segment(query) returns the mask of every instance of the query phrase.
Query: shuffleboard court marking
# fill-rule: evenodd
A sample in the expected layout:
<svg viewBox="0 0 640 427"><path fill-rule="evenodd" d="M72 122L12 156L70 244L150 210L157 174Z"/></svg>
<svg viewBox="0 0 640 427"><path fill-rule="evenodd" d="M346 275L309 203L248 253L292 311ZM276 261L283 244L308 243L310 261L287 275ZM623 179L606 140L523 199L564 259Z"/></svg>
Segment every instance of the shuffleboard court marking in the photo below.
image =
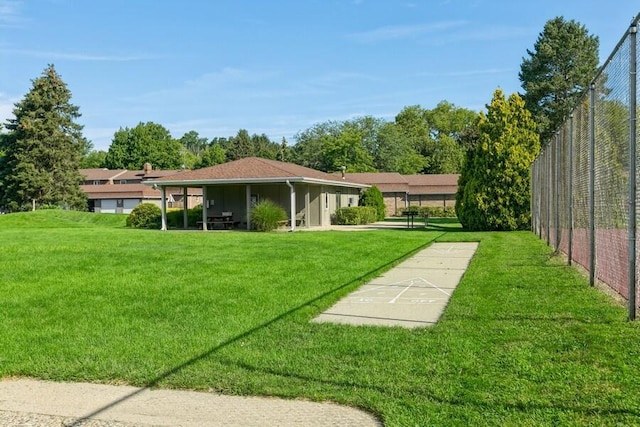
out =
<svg viewBox="0 0 640 427"><path fill-rule="evenodd" d="M392 269L341 299L331 307L313 319L314 322L324 322L356 325L417 327L435 325L446 308L455 289L462 278L478 246L477 243L435 243Z"/></svg>

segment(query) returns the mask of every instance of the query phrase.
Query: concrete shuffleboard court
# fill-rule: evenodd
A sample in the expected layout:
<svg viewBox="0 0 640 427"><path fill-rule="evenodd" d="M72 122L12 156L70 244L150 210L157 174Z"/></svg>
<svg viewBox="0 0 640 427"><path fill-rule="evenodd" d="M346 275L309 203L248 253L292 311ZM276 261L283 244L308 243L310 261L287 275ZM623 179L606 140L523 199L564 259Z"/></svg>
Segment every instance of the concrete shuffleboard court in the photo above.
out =
<svg viewBox="0 0 640 427"><path fill-rule="evenodd" d="M400 326L410 328L434 325L443 313L453 292L464 274L478 246L478 242L452 243L439 242L431 245L387 272L359 288L341 300L332 307L315 318L313 322L326 322L357 325Z"/></svg>

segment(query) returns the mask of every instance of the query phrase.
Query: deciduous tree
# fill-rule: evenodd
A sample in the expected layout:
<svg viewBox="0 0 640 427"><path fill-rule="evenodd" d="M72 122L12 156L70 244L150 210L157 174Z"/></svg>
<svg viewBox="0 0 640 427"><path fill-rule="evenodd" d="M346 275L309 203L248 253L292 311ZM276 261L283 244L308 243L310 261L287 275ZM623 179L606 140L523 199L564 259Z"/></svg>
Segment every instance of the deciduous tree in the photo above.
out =
<svg viewBox="0 0 640 427"><path fill-rule="evenodd" d="M168 130L161 125L151 122L144 123L140 122L136 127L120 129L116 131L105 160L105 166L110 169L122 169L137 170L142 169L145 163L151 163L154 168L163 169L180 169L184 164L182 145L178 141L172 138Z"/></svg>
<svg viewBox="0 0 640 427"><path fill-rule="evenodd" d="M78 170L83 156L90 144L82 135L82 126L74 121L81 116L78 106L71 104L71 93L53 65L49 65L38 79L33 80L31 89L22 100L15 104L13 112L15 119L9 119L5 126L8 132L1 140L0 151L4 151L0 166L0 205L12 211L29 210L34 202L36 206L49 205L81 210L86 209L86 197L79 186L83 179Z"/></svg>
<svg viewBox="0 0 640 427"><path fill-rule="evenodd" d="M97 150L91 151L83 157L80 167L85 169L92 168L103 168L105 164L105 160L107 155L107 151Z"/></svg>

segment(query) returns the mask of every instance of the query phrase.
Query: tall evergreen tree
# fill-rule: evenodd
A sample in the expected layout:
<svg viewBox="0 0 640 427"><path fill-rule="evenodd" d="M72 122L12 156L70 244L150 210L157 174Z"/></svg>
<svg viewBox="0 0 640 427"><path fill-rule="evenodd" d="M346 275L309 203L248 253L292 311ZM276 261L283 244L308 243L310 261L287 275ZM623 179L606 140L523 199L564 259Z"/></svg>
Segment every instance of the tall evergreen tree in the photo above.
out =
<svg viewBox="0 0 640 427"><path fill-rule="evenodd" d="M530 188L529 169L540 148L539 138L536 125L520 96L513 94L507 100L499 88L494 94L493 100L487 108L487 114L480 113L479 117L477 145L467 151L465 165L459 180L459 188L456 198L456 211L463 226L472 230L507 230L526 229L530 223Z"/></svg>
<svg viewBox="0 0 640 427"><path fill-rule="evenodd" d="M576 105L581 95L595 76L599 62L598 55L599 41L597 37L589 34L586 28L574 20L566 21L561 17L556 17L546 23L534 46L534 51L527 50L528 58L523 58L519 78L525 92L522 97L538 124L542 143L549 141L559 127Z"/></svg>
<svg viewBox="0 0 640 427"><path fill-rule="evenodd" d="M16 103L13 112L15 119L9 119L5 125L9 133L4 137L0 148L5 154L0 163L0 206L12 211L30 210L34 202L36 206L49 205L82 210L87 208L86 196L79 187L82 177L78 171L83 155L90 145L82 135L82 126L74 121L81 116L78 107L70 103L71 93L53 66L49 65L43 72L41 76L32 81L32 88L20 102Z"/></svg>

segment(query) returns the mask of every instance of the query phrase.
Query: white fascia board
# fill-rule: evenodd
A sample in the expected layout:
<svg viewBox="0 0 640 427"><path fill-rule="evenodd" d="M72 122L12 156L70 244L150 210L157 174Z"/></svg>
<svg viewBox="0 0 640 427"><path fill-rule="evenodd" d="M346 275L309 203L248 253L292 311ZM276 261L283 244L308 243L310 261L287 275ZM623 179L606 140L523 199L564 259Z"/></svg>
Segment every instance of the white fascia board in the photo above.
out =
<svg viewBox="0 0 640 427"><path fill-rule="evenodd" d="M287 180L292 183L306 183L326 185L330 185L335 187L366 188L370 187L369 185L349 182L327 180L299 177L279 177L277 178L252 178L232 179L186 180L161 180L163 181L148 180L143 182L144 185L153 186L155 185L160 187L175 186L182 187L187 186L194 186L198 187L206 185L252 184L277 183L285 184Z"/></svg>

